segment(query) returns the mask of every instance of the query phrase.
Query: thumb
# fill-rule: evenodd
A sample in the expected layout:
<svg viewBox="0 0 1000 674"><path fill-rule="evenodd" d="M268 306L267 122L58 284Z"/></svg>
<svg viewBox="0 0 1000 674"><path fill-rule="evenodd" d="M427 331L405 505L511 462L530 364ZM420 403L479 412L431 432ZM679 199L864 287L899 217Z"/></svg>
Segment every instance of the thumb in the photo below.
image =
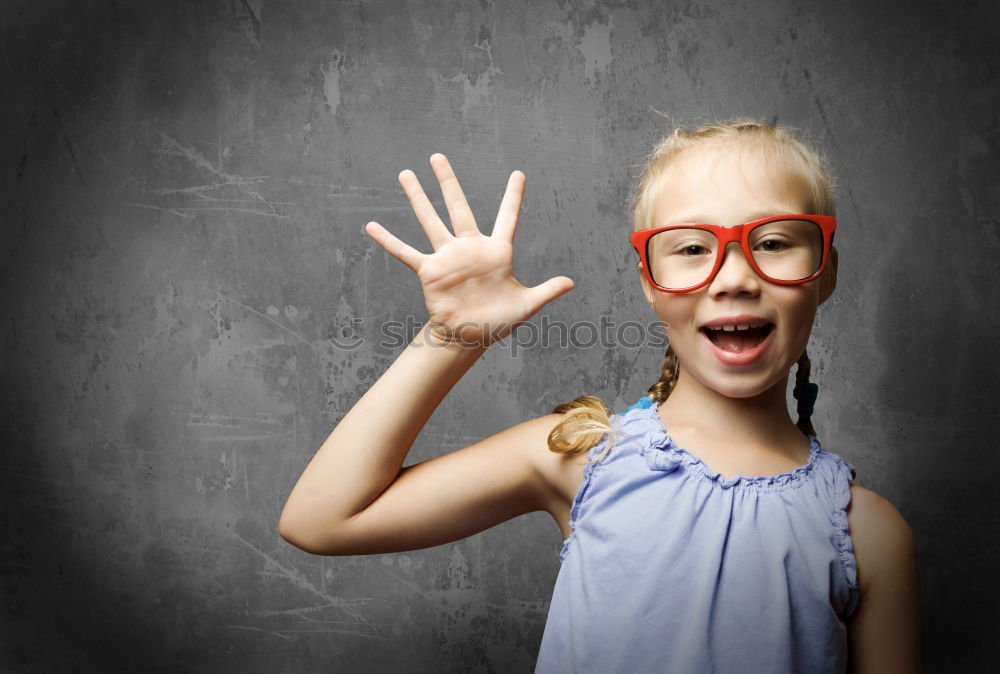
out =
<svg viewBox="0 0 1000 674"><path fill-rule="evenodd" d="M534 287L528 288L527 303L531 315L538 311L541 307L572 289L575 284L569 277L563 276L554 277Z"/></svg>

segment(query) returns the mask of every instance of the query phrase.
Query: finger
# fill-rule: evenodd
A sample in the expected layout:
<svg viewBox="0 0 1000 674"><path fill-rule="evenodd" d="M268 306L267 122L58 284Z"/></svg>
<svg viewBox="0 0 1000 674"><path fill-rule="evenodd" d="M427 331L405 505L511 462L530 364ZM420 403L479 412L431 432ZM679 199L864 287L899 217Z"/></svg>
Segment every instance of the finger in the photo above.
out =
<svg viewBox="0 0 1000 674"><path fill-rule="evenodd" d="M506 240L512 244L518 220L520 208L522 203L525 180L524 173L515 170L510 177L499 208L498 213L491 237Z"/></svg>
<svg viewBox="0 0 1000 674"><path fill-rule="evenodd" d="M456 236L467 236L479 233L473 214L467 202L465 195L449 162L443 154L437 153L431 156L430 161L438 180L454 231Z"/></svg>
<svg viewBox="0 0 1000 674"><path fill-rule="evenodd" d="M388 252L415 272L419 270L423 260L426 256L397 238L377 222L372 221L366 224L365 229L366 233Z"/></svg>
<svg viewBox="0 0 1000 674"><path fill-rule="evenodd" d="M529 310L529 316L534 315L541 307L569 291L575 286L574 282L569 278L565 276L558 276L550 279L543 283L528 289L527 296L527 303Z"/></svg>
<svg viewBox="0 0 1000 674"><path fill-rule="evenodd" d="M406 195L417 218L435 251L451 238L451 234L443 221L439 217L413 171L405 170L399 174L398 179Z"/></svg>

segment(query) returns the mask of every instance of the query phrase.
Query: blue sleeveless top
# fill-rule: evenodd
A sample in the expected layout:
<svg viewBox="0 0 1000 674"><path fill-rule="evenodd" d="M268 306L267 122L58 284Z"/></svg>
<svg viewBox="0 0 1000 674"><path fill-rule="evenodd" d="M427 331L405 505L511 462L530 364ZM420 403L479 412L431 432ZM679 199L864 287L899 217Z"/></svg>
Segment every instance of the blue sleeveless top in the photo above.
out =
<svg viewBox="0 0 1000 674"><path fill-rule="evenodd" d="M658 405L645 396L624 413L611 416L617 442L600 461L588 464L570 511L571 532L564 545L535 670L536 674L573 672L705 674L805 672L811 674L844 673L847 665L847 621L859 602L856 566L846 513L855 467L822 447L813 435L808 463L775 476L723 478L694 455L677 446L660 423ZM587 453L592 460L605 452L607 436Z"/></svg>

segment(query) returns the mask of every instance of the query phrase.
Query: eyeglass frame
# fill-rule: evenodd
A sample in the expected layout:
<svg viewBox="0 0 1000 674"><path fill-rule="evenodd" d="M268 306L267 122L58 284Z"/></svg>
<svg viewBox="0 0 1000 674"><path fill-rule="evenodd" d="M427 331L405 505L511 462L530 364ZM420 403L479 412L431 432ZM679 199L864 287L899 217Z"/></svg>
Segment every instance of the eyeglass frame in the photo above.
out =
<svg viewBox="0 0 1000 674"><path fill-rule="evenodd" d="M694 291L712 282L721 266L724 252L731 242L739 243L745 258L757 274L766 281L782 285L796 285L809 282L819 277L825 269L836 230L836 216L801 214L786 214L773 216L734 226L725 226L697 223L682 223L666 225L638 231L630 234L630 243L638 254L644 275L652 287L662 292L681 293ZM771 222L794 219L812 222L821 229L823 240L823 251L819 269L812 275L806 278L797 280L781 280L770 277L763 272L757 264L749 247L749 236L751 231L757 227ZM697 285L681 289L671 289L661 286L655 282L650 271L648 261L648 242L651 237L660 232L679 228L700 229L714 234L719 245L714 265L706 280Z"/></svg>

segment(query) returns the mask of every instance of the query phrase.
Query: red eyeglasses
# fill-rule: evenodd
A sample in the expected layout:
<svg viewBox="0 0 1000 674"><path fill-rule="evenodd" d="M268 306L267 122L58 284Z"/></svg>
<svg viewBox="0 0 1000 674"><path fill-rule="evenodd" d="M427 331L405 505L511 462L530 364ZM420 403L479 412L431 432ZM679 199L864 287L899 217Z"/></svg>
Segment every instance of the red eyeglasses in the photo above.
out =
<svg viewBox="0 0 1000 674"><path fill-rule="evenodd" d="M785 285L806 283L820 276L825 268L836 228L835 216L790 214L770 217L731 227L703 224L673 224L635 232L630 235L630 242L638 253L646 278L655 289L665 292L689 292L708 284L715 276L721 266L724 252L730 242L738 242L747 260L758 275L770 282Z"/></svg>

